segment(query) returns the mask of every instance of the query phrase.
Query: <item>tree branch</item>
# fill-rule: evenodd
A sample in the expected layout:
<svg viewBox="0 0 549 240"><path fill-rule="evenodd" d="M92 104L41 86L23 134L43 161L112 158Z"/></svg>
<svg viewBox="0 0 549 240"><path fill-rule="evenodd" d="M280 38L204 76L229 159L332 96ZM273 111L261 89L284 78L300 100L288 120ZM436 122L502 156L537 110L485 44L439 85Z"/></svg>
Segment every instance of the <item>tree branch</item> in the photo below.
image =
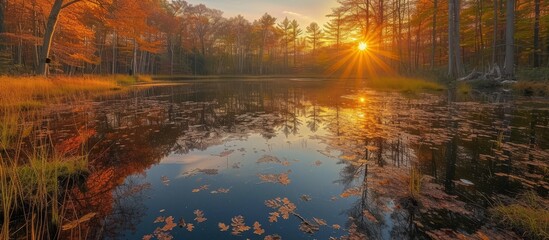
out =
<svg viewBox="0 0 549 240"><path fill-rule="evenodd" d="M78 2L83 1L81 0L73 0L69 2L64 4L65 5L62 5L61 9L63 9L69 6Z"/></svg>

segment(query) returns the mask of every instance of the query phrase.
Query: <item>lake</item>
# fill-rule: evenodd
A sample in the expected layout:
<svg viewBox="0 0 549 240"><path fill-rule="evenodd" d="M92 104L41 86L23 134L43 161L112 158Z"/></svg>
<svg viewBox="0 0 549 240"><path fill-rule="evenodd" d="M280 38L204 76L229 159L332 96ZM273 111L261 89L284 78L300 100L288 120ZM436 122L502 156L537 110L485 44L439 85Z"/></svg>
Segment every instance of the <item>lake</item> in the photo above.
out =
<svg viewBox="0 0 549 240"><path fill-rule="evenodd" d="M547 100L498 94L474 94L461 96L459 102L448 104L445 92L423 93L403 93L372 90L359 81L347 80L268 79L257 81L189 81L140 86L129 93L100 98L61 108L44 122L56 145L67 152L78 151L77 143L85 142L92 170L85 182L67 193L65 210L74 216L96 213L94 218L74 229L62 232L62 238L145 239L269 239L366 239L400 239L433 237L439 234L473 236L487 235L517 237L510 233L487 224L486 209L499 199L516 197L517 193L532 190L546 198L548 193L549 125L549 106Z"/></svg>

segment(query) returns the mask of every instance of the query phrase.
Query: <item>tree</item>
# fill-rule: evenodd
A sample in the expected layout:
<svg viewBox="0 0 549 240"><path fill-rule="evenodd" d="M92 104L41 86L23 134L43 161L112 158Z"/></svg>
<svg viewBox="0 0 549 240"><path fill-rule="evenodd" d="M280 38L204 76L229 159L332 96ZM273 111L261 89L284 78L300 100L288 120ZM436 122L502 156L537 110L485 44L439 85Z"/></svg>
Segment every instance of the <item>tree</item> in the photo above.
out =
<svg viewBox="0 0 549 240"><path fill-rule="evenodd" d="M293 43L293 64L295 68L297 62L297 58L298 40L298 37L302 34L302 30L299 27L298 21L294 20L291 23L291 39Z"/></svg>
<svg viewBox="0 0 549 240"><path fill-rule="evenodd" d="M47 64L46 59L48 59L50 53L52 42L59 16L62 10L76 3L84 1L85 0L74 0L66 2L63 0L55 0L51 8L44 33L43 39L42 48L39 59L39 66L37 74L43 75L47 75Z"/></svg>
<svg viewBox="0 0 549 240"><path fill-rule="evenodd" d="M336 8L332 10L332 14L326 15L331 19L324 26L324 31L328 40L332 42L336 47L336 51L339 55L340 48L342 41L347 35L344 26L344 13L343 8Z"/></svg>
<svg viewBox="0 0 549 240"><path fill-rule="evenodd" d="M534 45L533 62L533 67L536 68L540 67L540 50L541 52L540 45L540 0L535 0L535 8L534 12L535 16L534 23Z"/></svg>
<svg viewBox="0 0 549 240"><path fill-rule="evenodd" d="M432 30L431 45L432 43L431 50L431 60L430 64L431 70L433 70L435 65L435 59L437 43L436 38L437 17L438 11L438 0L433 0L433 15L432 26Z"/></svg>
<svg viewBox="0 0 549 240"><path fill-rule="evenodd" d="M507 0L506 21L506 29L505 60L504 69L505 77L509 79L514 79L514 63L515 59L514 52L514 47L515 19L515 0Z"/></svg>
<svg viewBox="0 0 549 240"><path fill-rule="evenodd" d="M306 29L306 31L308 35L307 38L312 45L312 52L313 58L315 57L317 48L321 43L320 39L321 39L323 34L322 31L319 26L316 22L312 22Z"/></svg>
<svg viewBox="0 0 549 240"><path fill-rule="evenodd" d="M461 76L464 72L463 68L463 64L461 56L459 22L460 24L460 5L459 0L449 0L449 17L448 26L449 24L448 33L448 62L449 66L448 73L449 76L454 79Z"/></svg>
<svg viewBox="0 0 549 240"><path fill-rule="evenodd" d="M282 39L284 48L284 67L287 68L288 66L289 58L288 60L289 51L288 53L289 48L288 47L289 43L291 26L290 27L290 22L287 17L282 21L283 22L278 24L278 28L281 30L283 37Z"/></svg>
<svg viewBox="0 0 549 240"><path fill-rule="evenodd" d="M263 63L264 51L267 38L268 35L273 28L273 26L276 22L276 18L273 17L266 13L261 17L259 21L259 25L261 29L261 43L259 55L259 74L262 75L263 73Z"/></svg>

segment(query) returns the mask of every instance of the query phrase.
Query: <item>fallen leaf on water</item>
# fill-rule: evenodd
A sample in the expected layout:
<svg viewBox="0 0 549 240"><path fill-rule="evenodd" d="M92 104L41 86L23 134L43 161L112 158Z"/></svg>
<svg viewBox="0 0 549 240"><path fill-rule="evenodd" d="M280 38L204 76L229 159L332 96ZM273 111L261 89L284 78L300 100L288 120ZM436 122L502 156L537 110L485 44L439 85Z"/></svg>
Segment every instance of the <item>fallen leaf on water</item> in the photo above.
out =
<svg viewBox="0 0 549 240"><path fill-rule="evenodd" d="M347 189L339 196L342 198L347 198L353 196L360 196L362 193L362 189L359 187L355 187Z"/></svg>
<svg viewBox="0 0 549 240"><path fill-rule="evenodd" d="M187 226L187 230L190 232L192 232L194 228L194 225L190 223L188 223Z"/></svg>
<svg viewBox="0 0 549 240"><path fill-rule="evenodd" d="M269 235L265 236L264 240L282 240L281 236L277 235Z"/></svg>
<svg viewBox="0 0 549 240"><path fill-rule="evenodd" d="M260 223L256 221L253 225L254 233L254 234L261 235L266 232L265 231L265 230L261 228L261 224Z"/></svg>
<svg viewBox="0 0 549 240"><path fill-rule="evenodd" d="M204 217L204 215L203 211L202 211L198 209L194 211L194 213L196 216L197 217L193 220L195 220L199 223L201 223L207 220L208 219Z"/></svg>
<svg viewBox="0 0 549 240"><path fill-rule="evenodd" d="M333 224L332 227L333 229L338 230L342 227L341 226L337 224Z"/></svg>
<svg viewBox="0 0 549 240"><path fill-rule="evenodd" d="M62 230L68 230L72 229L76 227L81 223L86 222L93 218L97 213L89 213L76 220L69 222L69 223L62 226Z"/></svg>
<svg viewBox="0 0 549 240"><path fill-rule="evenodd" d="M170 216L165 219L165 221L166 225L160 229L163 231L170 231L175 227L178 225L173 222L174 218L171 216Z"/></svg>
<svg viewBox="0 0 549 240"><path fill-rule="evenodd" d="M142 239L143 240L151 240L153 237L154 236L150 234L148 235L144 235Z"/></svg>
<svg viewBox="0 0 549 240"><path fill-rule="evenodd" d="M322 219L320 219L313 217L313 219L318 225L323 226L327 225L326 221Z"/></svg>
<svg viewBox="0 0 549 240"><path fill-rule="evenodd" d="M232 234L235 235L239 235L243 232L250 230L250 227L245 225L244 218L244 217L239 215L239 216L234 217L231 219L232 223L231 222L232 230Z"/></svg>
<svg viewBox="0 0 549 240"><path fill-rule="evenodd" d="M270 215L269 218L269 222L277 222L279 217L280 217L280 214L277 212L273 212L268 214Z"/></svg>
<svg viewBox="0 0 549 240"><path fill-rule="evenodd" d="M227 231L229 228L229 226L223 223L218 223L218 225L220 229L220 231Z"/></svg>
<svg viewBox="0 0 549 240"><path fill-rule="evenodd" d="M157 217L153 223L157 223L164 222L165 221L165 217L161 216Z"/></svg>

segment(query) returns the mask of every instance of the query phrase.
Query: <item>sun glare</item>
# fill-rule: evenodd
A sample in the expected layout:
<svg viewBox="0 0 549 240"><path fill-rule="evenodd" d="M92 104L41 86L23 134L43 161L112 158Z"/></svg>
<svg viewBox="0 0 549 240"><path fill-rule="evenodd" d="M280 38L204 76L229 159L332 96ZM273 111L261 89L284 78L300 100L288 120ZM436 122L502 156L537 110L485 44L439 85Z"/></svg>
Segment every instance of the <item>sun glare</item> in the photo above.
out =
<svg viewBox="0 0 549 240"><path fill-rule="evenodd" d="M358 46L359 51L363 51L367 50L368 46L366 42L360 42Z"/></svg>

